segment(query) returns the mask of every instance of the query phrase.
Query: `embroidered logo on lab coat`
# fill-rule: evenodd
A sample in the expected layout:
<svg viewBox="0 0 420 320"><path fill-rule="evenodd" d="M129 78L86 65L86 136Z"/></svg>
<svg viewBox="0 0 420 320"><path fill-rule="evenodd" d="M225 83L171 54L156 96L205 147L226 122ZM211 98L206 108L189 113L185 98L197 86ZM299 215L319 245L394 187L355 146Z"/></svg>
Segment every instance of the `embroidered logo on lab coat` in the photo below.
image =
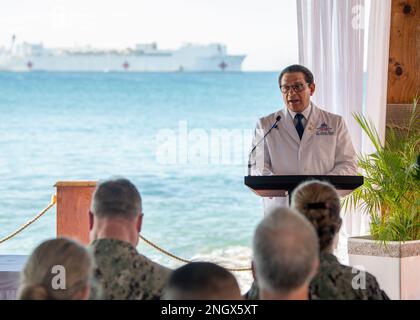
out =
<svg viewBox="0 0 420 320"><path fill-rule="evenodd" d="M331 127L329 127L325 122L321 124L320 127L316 128L316 135L320 135L325 136L334 135L335 133Z"/></svg>

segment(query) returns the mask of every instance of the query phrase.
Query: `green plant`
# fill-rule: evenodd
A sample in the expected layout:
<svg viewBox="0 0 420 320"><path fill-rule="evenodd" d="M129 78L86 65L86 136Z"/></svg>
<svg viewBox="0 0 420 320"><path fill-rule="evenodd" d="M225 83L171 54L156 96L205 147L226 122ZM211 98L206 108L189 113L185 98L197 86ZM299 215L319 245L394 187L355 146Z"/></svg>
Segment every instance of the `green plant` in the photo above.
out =
<svg viewBox="0 0 420 320"><path fill-rule="evenodd" d="M420 123L417 110L419 98L415 97L413 104L413 108L407 127L400 127L388 124L386 132L385 145L381 143L378 133L372 122L367 120L363 115L353 114L355 119L374 146L376 152L368 155L358 154L358 164L364 177L364 184L343 200L344 207L352 209L359 208L365 213L370 214L370 232L373 239L383 242L388 241L407 241L420 239L420 170L417 162L420 146Z"/></svg>

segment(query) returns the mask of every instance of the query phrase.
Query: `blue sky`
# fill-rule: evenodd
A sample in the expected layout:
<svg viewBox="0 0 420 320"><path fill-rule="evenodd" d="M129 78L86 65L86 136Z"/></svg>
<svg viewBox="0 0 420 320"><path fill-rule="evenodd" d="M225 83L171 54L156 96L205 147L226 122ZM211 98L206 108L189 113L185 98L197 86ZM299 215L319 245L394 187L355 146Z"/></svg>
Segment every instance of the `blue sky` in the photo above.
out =
<svg viewBox="0 0 420 320"><path fill-rule="evenodd" d="M0 46L8 46L12 35L16 35L18 41L41 42L50 47L65 47L90 45L103 48L119 48L132 47L136 43L157 42L159 47L165 49L174 49L187 42L204 44L212 42L219 42L227 44L229 53L237 54L241 53L248 54L244 64L244 70L279 70L289 64L297 62L298 56L296 9L295 0L121 0L0 0L1 5L0 16Z"/></svg>

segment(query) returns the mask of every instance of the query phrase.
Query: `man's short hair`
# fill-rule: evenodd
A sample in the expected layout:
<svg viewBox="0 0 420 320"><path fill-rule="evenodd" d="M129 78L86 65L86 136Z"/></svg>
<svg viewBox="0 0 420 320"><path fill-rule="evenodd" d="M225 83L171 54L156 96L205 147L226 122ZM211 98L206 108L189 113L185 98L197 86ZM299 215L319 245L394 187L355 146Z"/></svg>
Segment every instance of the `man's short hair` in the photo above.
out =
<svg viewBox="0 0 420 320"><path fill-rule="evenodd" d="M278 81L280 86L283 76L287 73L293 73L300 72L304 74L305 80L308 84L313 84L314 82L314 78L313 74L309 69L304 66L295 64L296 65L291 65L282 70L279 76L279 77Z"/></svg>
<svg viewBox="0 0 420 320"><path fill-rule="evenodd" d="M193 262L183 266L172 272L165 289L163 297L167 300L228 300L241 298L241 295L238 283L234 275L224 268L216 264L208 262Z"/></svg>
<svg viewBox="0 0 420 320"><path fill-rule="evenodd" d="M92 213L99 218L124 218L131 219L137 217L140 212L141 212L142 208L141 196L135 185L131 183L128 179L120 178L111 179L99 182L93 195L91 209Z"/></svg>
<svg viewBox="0 0 420 320"><path fill-rule="evenodd" d="M257 227L253 241L253 253L255 270L259 287L273 293L282 294L287 294L300 287L306 282L310 281L310 277L314 270L319 253L317 235L313 227L307 219L295 210L290 208L280 208L264 217L264 218Z"/></svg>

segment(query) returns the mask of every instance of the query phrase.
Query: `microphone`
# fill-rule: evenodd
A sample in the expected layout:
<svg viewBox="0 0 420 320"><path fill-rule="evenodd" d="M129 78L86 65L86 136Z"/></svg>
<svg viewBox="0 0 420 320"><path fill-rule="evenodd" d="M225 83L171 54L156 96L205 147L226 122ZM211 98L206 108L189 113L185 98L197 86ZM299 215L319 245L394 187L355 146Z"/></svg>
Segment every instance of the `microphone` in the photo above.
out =
<svg viewBox="0 0 420 320"><path fill-rule="evenodd" d="M281 119L281 117L282 116L278 115L275 122L272 126L263 137L263 138L259 140L259 141L252 149L249 154L248 165L248 176L251 176L251 167L252 169L251 158L252 154L256 149L261 142L265 140L265 139L273 129L278 127L277 124Z"/></svg>

